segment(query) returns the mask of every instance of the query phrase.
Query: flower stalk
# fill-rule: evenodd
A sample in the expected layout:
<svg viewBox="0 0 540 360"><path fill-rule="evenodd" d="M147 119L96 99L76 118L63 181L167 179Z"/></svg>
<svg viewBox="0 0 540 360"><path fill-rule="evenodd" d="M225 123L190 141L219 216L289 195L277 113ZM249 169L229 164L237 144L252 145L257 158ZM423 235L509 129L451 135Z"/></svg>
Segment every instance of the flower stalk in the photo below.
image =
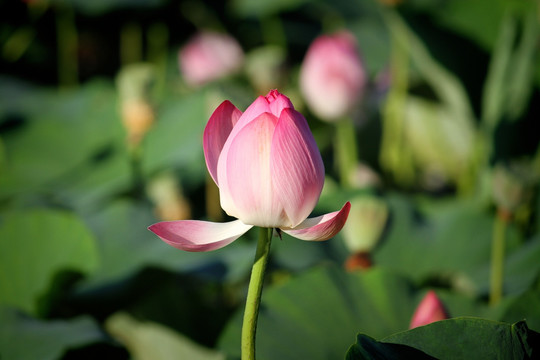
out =
<svg viewBox="0 0 540 360"><path fill-rule="evenodd" d="M500 208L495 219L494 224L492 239L491 264L490 279L490 288L489 301L490 305L494 306L502 299L503 289L504 268L505 248L505 238L507 225L509 218L509 213L501 209Z"/></svg>
<svg viewBox="0 0 540 360"><path fill-rule="evenodd" d="M352 173L358 163L358 159L355 128L351 119L346 118L336 123L336 146L335 150L336 154L336 160L340 177L341 185L346 188L350 188L352 185Z"/></svg>
<svg viewBox="0 0 540 360"><path fill-rule="evenodd" d="M273 229L261 227L259 237L256 253L249 284L244 315L243 322L241 340L241 360L255 360L255 345L256 331L259 307L262 293L265 271L269 256Z"/></svg>

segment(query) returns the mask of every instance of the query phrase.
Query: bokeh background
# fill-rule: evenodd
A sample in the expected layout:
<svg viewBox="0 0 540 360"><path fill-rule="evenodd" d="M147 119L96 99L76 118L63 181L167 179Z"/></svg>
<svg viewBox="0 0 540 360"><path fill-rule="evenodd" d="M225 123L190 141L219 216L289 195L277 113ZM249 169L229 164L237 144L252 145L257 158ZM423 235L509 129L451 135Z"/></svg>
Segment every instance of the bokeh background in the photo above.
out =
<svg viewBox="0 0 540 360"><path fill-rule="evenodd" d="M258 354L265 359L342 359L358 332L379 339L407 329L415 309L428 290L435 290L450 317L471 316L512 323L525 319L529 328L540 332L540 198L537 193L540 173L540 12L537 0L235 0L231 1L129 0L9 0L0 2L0 355L1 359L172 359L238 359L240 322L255 245L253 231L227 247L210 253L187 253L171 248L145 229L156 221L181 219L228 220L219 206L219 192L206 172L201 135L211 112L226 99L243 111L257 97L277 87L307 119L323 156L327 178L315 215L337 210L347 200L353 204L347 227L334 239L321 243L302 242L287 236L274 239L259 321ZM317 113L317 103L332 107L331 95L312 102L302 89L303 65L308 48L319 36L345 32L351 37L363 80L344 93L352 99L336 120ZM316 93L328 91L323 85Z"/></svg>

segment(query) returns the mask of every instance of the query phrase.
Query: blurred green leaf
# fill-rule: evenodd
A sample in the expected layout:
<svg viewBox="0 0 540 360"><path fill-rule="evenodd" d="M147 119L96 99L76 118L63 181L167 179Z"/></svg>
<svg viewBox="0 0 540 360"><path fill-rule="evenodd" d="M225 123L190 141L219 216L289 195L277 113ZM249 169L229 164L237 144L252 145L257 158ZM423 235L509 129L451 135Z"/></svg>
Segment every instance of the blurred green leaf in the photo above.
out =
<svg viewBox="0 0 540 360"><path fill-rule="evenodd" d="M495 40L494 34L496 34L505 11L508 4L516 1L500 0L494 0L490 1L480 0L451 0L438 3L432 3L432 14L437 21L459 33L475 41L488 51L493 48Z"/></svg>
<svg viewBox="0 0 540 360"><path fill-rule="evenodd" d="M407 275L419 282L426 281L433 281L446 283L464 292L479 295L486 294L488 287L492 229L494 218L488 215L480 204L462 201L451 201L444 205L440 204L429 209L425 205L422 213L401 196L390 196L391 220L387 236L374 253L374 260L377 265L388 267ZM505 274L505 290L507 294L516 294L527 290L540 270L540 264L537 260L540 244L535 238L520 246L522 240L514 227L509 227L507 234Z"/></svg>
<svg viewBox="0 0 540 360"><path fill-rule="evenodd" d="M359 331L368 333L380 337L407 329L416 303L410 284L404 279L382 269L376 269L363 273L347 273L335 267L320 267L308 271L280 285L266 288L263 294L257 333L257 353L260 358L273 359L332 359L341 358L350 344L353 335ZM239 312L223 333L220 342L220 347L233 357L239 356L241 314Z"/></svg>
<svg viewBox="0 0 540 360"><path fill-rule="evenodd" d="M385 26L381 18L371 17L364 17L350 26L350 29L355 35L358 41L358 45L362 59L368 72L373 79L388 67L390 52L389 37L388 30Z"/></svg>
<svg viewBox="0 0 540 360"><path fill-rule="evenodd" d="M51 3L61 6L71 5L76 10L89 15L96 16L101 15L118 10L129 8L139 9L140 8L144 9L153 8L164 5L167 0L96 0L92 1L78 0L50 0Z"/></svg>
<svg viewBox="0 0 540 360"><path fill-rule="evenodd" d="M536 279L536 285L524 293L516 297L507 299L498 309L500 312L498 317L501 321L510 322L515 322L521 320L526 320L529 327L536 331L540 331L540 275Z"/></svg>
<svg viewBox="0 0 540 360"><path fill-rule="evenodd" d="M78 168L76 173L58 181L52 186L56 197L65 204L76 209L79 213L85 213L96 210L108 200L118 194L127 193L133 186L132 170L127 152L123 147L119 149L112 149L100 159L96 161L89 161L83 164Z"/></svg>
<svg viewBox="0 0 540 360"><path fill-rule="evenodd" d="M434 91L442 104L447 107L449 112L453 114L453 121L457 122L472 135L474 134L475 125L474 116L466 91L459 79L453 74L436 61L420 38L409 28L402 18L395 13L388 12L386 18L390 31L394 33L396 40L409 42L410 50L410 56L415 67L423 78L431 87Z"/></svg>
<svg viewBox="0 0 540 360"><path fill-rule="evenodd" d="M125 313L117 313L108 318L105 325L107 329L114 337L125 345L134 359L141 360L160 360L179 359L202 360L214 360L225 359L224 355L218 352L205 348L179 333L178 333L167 327L160 324L147 321L139 321Z"/></svg>
<svg viewBox="0 0 540 360"><path fill-rule="evenodd" d="M299 271L304 270L321 262L328 258L325 252L328 248L320 243L301 241L286 234L282 234L282 241L274 241L272 248L272 262L274 262L285 269L293 271Z"/></svg>
<svg viewBox="0 0 540 360"><path fill-rule="evenodd" d="M208 106L206 92L202 91L180 98L169 99L162 104L155 124L144 141L144 151L142 155L142 165L144 172L148 174L163 169L169 170L176 167L189 168L185 173L190 176L197 175L199 180L203 180L206 170L203 154L202 139L203 132L209 117L214 109Z"/></svg>
<svg viewBox="0 0 540 360"><path fill-rule="evenodd" d="M35 315L38 311L38 300L46 294L54 276L61 270L72 270L87 274L95 271L98 265L98 256L94 238L85 225L74 215L67 212L51 210L31 210L8 213L3 216L0 228L0 305L10 305Z"/></svg>
<svg viewBox="0 0 540 360"><path fill-rule="evenodd" d="M6 104L7 111L2 115L22 118L21 126L5 135L6 171L5 176L0 177L0 196L21 192L27 189L49 186L51 182L76 170L77 166L98 153L115 142L123 142L124 134L116 109L116 97L111 83L101 82L91 82L79 90L60 93L50 90L23 88L17 92L12 104ZM8 102L14 95L10 95L0 103Z"/></svg>
<svg viewBox="0 0 540 360"><path fill-rule="evenodd" d="M538 20L532 7L530 12L521 14L508 10L502 19L496 44L492 56L487 78L485 84L482 105L482 120L488 131L490 136L499 122L504 119L515 121L521 117L526 109L534 84L535 58L537 51L537 44L540 34Z"/></svg>
<svg viewBox="0 0 540 360"><path fill-rule="evenodd" d="M530 99L534 84L534 74L538 64L538 42L540 38L540 29L537 15L540 8L537 1L536 9L532 5L530 10L522 15L522 29L520 38L515 51L511 70L513 75L510 79L510 85L508 89L508 115L510 119L515 121L521 117L525 111Z"/></svg>
<svg viewBox="0 0 540 360"><path fill-rule="evenodd" d="M382 345L386 343L408 345L438 359L463 359L467 358L484 359L526 359L537 353L540 345L540 334L528 329L525 322L510 324L475 318L457 318L436 322L428 325L392 335L381 340Z"/></svg>
<svg viewBox="0 0 540 360"><path fill-rule="evenodd" d="M450 111L448 107L436 102L430 101L420 97L409 95L406 99L403 109L403 114L406 125L404 130L406 141L410 144L416 164L422 171L423 179L427 188L441 186L448 182L457 183L465 177L469 169L467 163L473 155L474 149L474 134L469 127L465 126L463 122L454 121L455 114Z"/></svg>
<svg viewBox="0 0 540 360"><path fill-rule="evenodd" d="M231 5L235 13L244 17L257 17L257 18L274 15L283 12L295 9L301 5L311 2L313 0L233 0Z"/></svg>
<svg viewBox="0 0 540 360"><path fill-rule="evenodd" d="M505 259L504 274L504 292L507 294L519 294L529 289L530 285L533 284L535 279L540 276L540 265L538 261L540 258L540 236L538 235L533 238L528 240L520 247L508 252ZM490 267L486 264L470 274L471 278L477 284L481 293L487 293L489 289L485 280L489 275Z"/></svg>
<svg viewBox="0 0 540 360"><path fill-rule="evenodd" d="M60 359L67 350L106 340L105 336L91 318L83 316L68 320L55 320L43 321L20 315L8 308L1 308L0 313L0 358L5 359L30 360L53 360Z"/></svg>
<svg viewBox="0 0 540 360"><path fill-rule="evenodd" d="M507 95L505 90L508 80L508 72L516 30L516 19L507 13L501 22L499 33L492 57L484 87L482 106L482 119L484 126L488 127L490 131L493 131L498 122L501 120L502 114L505 104L503 100Z"/></svg>

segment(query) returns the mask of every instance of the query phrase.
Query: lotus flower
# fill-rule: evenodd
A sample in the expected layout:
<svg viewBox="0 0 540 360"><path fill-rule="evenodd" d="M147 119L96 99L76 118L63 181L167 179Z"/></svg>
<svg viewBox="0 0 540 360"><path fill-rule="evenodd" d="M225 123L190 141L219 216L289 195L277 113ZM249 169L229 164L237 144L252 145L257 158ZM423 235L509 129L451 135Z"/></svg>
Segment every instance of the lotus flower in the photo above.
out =
<svg viewBox="0 0 540 360"><path fill-rule="evenodd" d="M182 73L187 84L194 86L200 86L204 84L218 79L235 72L242 67L244 59L244 54L242 49L236 40L229 35L212 32L202 32L197 34L183 47L179 53L179 65Z"/></svg>
<svg viewBox="0 0 540 360"><path fill-rule="evenodd" d="M438 321L443 320L448 318L448 315L445 309L443 304L437 296L434 291L429 291L425 296L418 306L414 314L409 327L411 329L417 327L422 326Z"/></svg>
<svg viewBox="0 0 540 360"><path fill-rule="evenodd" d="M210 251L224 247L238 238L254 226L280 229L291 236L304 240L320 241L329 239L339 232L345 223L350 209L350 203L346 203L341 210L313 218L307 218L317 203L324 183L324 166L313 136L304 117L296 111L289 99L273 89L265 97L259 96L243 113L228 101L223 102L212 114L204 131L203 142L206 164L211 176L219 188L221 206L227 214L239 220L221 223L193 220L167 221L154 224L148 228L171 246L188 251Z"/></svg>
<svg viewBox="0 0 540 360"><path fill-rule="evenodd" d="M356 42L352 34L343 31L332 35L324 35L315 39L309 48L302 65L300 75L300 88L307 103L313 112L322 119L328 121L336 121L347 115L359 101L363 93L366 82L366 76L364 68L356 48Z"/></svg>

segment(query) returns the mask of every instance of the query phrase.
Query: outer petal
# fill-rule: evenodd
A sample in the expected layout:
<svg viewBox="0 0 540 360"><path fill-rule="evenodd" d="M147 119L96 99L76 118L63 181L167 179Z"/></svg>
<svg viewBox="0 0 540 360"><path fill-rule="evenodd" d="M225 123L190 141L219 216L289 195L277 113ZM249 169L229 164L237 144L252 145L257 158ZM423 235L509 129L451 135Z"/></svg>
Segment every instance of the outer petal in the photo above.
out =
<svg viewBox="0 0 540 360"><path fill-rule="evenodd" d="M302 240L315 241L322 241L330 239L340 231L346 222L350 208L350 203L348 202L338 211L314 218L307 219L298 226L293 229L282 229L283 231L292 236Z"/></svg>
<svg viewBox="0 0 540 360"><path fill-rule="evenodd" d="M220 158L218 177L220 184L224 183L221 179L226 178L226 186L220 186L221 204L223 209L230 215L239 218L242 222L263 227L280 227L288 223L283 217L284 215L280 203L275 197L272 184L272 176L270 172L270 158L272 138L278 118L269 113L264 113L244 127L232 141L229 151ZM221 164L225 162L225 167L222 172ZM225 199L230 196L229 200Z"/></svg>
<svg viewBox="0 0 540 360"><path fill-rule="evenodd" d="M287 107L282 112L274 133L272 141L271 162L271 173L275 196L279 200L291 222L284 226L293 228L306 219L317 203L324 184L324 167L319 150L307 123L303 116L298 112Z"/></svg>
<svg viewBox="0 0 540 360"><path fill-rule="evenodd" d="M250 229L252 225L247 225L238 220L225 223L216 223L204 221L190 220L182 220L178 221L167 221L161 222L151 225L148 229L156 234L166 243L176 248L187 251L196 252L212 251L223 247L229 244L238 238Z"/></svg>
<svg viewBox="0 0 540 360"><path fill-rule="evenodd" d="M220 188L220 197L221 207L232 216L239 217L226 210L234 208L234 206L228 190L228 182L226 174L227 163L226 159L233 140L241 129L260 115L266 112L270 112L268 104L264 96L259 96L246 110L238 120L228 137L221 151L220 158L217 165L217 175L214 179Z"/></svg>
<svg viewBox="0 0 540 360"><path fill-rule="evenodd" d="M224 145L234 126L242 114L230 101L224 101L212 114L205 128L203 136L203 145L205 158L208 170L214 181L218 184L217 177L217 166L219 157Z"/></svg>

